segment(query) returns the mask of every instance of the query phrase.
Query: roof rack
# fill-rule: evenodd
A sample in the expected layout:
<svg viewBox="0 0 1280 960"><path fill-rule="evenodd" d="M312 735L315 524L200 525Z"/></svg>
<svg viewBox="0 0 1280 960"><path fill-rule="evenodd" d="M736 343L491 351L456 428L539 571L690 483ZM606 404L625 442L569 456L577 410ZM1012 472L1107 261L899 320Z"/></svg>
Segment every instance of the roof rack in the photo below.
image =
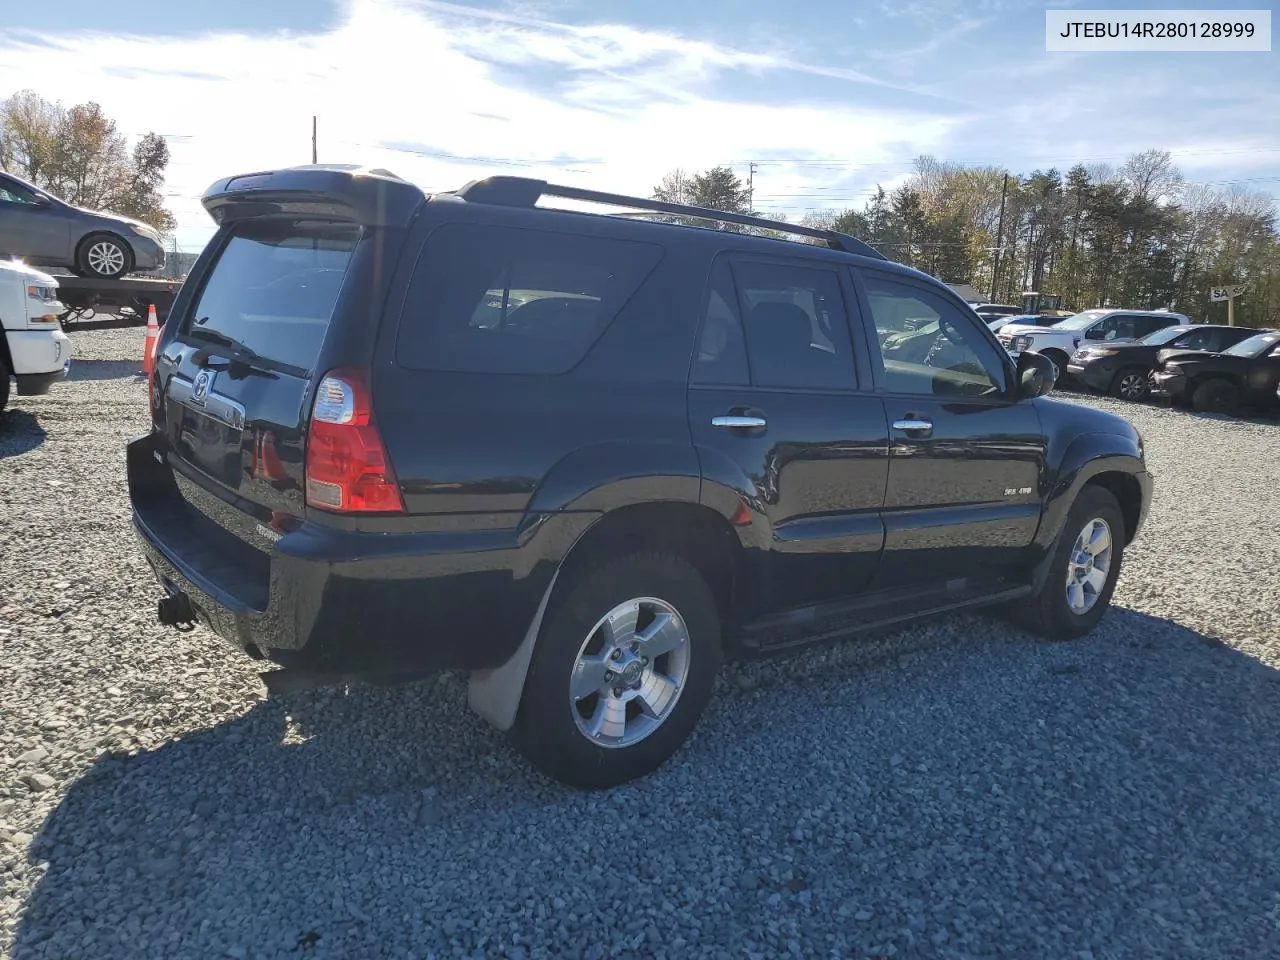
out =
<svg viewBox="0 0 1280 960"><path fill-rule="evenodd" d="M462 200L486 204L532 208L545 196L619 206L694 219L730 223L821 239L833 249L882 260L889 259L862 240L844 233L696 206L628 196L548 183L537 179L509 176L494 176L472 181L451 194Z"/></svg>

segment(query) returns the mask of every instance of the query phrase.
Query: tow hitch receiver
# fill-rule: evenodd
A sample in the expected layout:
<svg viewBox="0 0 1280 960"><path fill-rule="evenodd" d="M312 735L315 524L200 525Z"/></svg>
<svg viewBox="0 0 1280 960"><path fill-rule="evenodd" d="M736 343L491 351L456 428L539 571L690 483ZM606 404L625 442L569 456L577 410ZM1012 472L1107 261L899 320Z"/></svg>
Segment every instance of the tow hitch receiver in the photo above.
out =
<svg viewBox="0 0 1280 960"><path fill-rule="evenodd" d="M158 601L158 619L160 624L174 628L182 632L188 632L195 628L196 618L194 610L187 595L183 593L167 595Z"/></svg>

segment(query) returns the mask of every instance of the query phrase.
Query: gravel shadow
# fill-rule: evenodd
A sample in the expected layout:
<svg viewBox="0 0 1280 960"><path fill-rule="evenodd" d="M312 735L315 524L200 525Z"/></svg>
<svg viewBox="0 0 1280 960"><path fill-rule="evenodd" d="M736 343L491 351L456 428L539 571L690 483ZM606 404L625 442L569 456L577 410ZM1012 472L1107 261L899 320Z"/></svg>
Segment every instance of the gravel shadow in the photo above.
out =
<svg viewBox="0 0 1280 960"><path fill-rule="evenodd" d="M262 957L557 956L895 956L917 958L1259 958L1280 953L1280 672L1177 623L1118 608L1083 642L1046 644L979 617L937 628L938 647L876 668L810 655L811 671L794 682L722 690L687 748L657 775L607 794L580 794L548 784L517 760L503 739L466 712L463 679L447 675L401 688L322 691L263 701L238 718L135 757L103 757L69 789L31 847L31 863L46 866L17 929L12 958Z"/></svg>
<svg viewBox="0 0 1280 960"><path fill-rule="evenodd" d="M125 379L144 380L145 376L141 372L141 360L78 359L72 362L67 379L71 381L95 381Z"/></svg>
<svg viewBox="0 0 1280 960"><path fill-rule="evenodd" d="M25 410L10 409L0 414L0 459L22 455L40 446L47 438L47 433L35 416Z"/></svg>

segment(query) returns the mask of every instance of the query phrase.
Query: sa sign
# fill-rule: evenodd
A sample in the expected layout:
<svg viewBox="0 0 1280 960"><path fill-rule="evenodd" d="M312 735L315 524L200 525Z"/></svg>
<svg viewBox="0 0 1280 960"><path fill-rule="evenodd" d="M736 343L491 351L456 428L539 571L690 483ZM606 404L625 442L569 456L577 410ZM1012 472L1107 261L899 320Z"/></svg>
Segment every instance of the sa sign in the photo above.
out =
<svg viewBox="0 0 1280 960"><path fill-rule="evenodd" d="M1229 287L1216 288L1210 289L1210 300L1215 302L1228 300L1241 294L1245 289L1245 285L1237 285Z"/></svg>

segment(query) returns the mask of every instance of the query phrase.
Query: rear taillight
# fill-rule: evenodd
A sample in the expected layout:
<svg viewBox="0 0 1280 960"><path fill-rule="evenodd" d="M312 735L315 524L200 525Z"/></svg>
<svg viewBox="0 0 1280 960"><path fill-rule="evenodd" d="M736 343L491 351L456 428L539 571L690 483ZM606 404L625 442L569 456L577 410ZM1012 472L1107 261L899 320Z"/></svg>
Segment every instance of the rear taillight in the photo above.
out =
<svg viewBox="0 0 1280 960"><path fill-rule="evenodd" d="M365 375L358 371L339 369L326 374L317 386L308 433L306 461L306 502L311 506L336 512L404 512L404 505L384 445L373 422L370 395Z"/></svg>

